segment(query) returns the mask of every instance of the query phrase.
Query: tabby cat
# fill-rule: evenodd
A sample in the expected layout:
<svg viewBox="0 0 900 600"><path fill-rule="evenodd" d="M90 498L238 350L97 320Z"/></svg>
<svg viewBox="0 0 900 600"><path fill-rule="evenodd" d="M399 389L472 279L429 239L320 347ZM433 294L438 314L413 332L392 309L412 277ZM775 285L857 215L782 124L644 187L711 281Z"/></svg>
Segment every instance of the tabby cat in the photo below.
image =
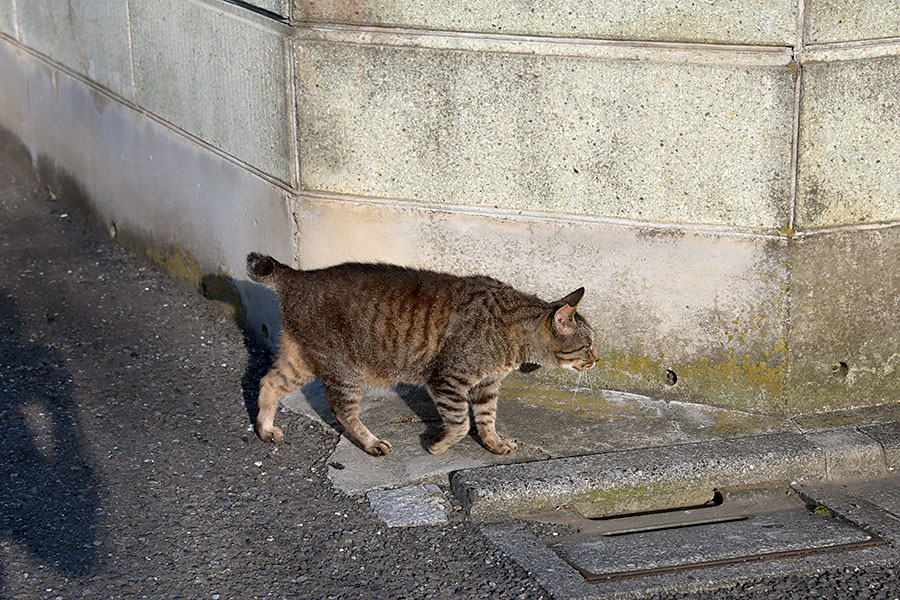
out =
<svg viewBox="0 0 900 600"><path fill-rule="evenodd" d="M429 452L438 455L463 438L470 429L469 403L482 444L493 453L506 454L516 450L516 442L501 439L494 428L500 380L523 362L582 371L595 365L599 357L592 345L592 330L576 308L584 293L584 287L555 302L546 302L489 277L452 275L385 264L347 263L319 270L297 271L262 254L252 253L246 258L250 279L275 289L279 293L283 322L280 347L273 366L260 383L256 432L264 442L281 442L284 433L273 424L279 398L321 376L332 413L347 435L368 454L379 457L391 453L392 444L373 435L359 419L358 408L364 383L385 387L402 382L425 385L443 421L443 428L430 442Z"/></svg>

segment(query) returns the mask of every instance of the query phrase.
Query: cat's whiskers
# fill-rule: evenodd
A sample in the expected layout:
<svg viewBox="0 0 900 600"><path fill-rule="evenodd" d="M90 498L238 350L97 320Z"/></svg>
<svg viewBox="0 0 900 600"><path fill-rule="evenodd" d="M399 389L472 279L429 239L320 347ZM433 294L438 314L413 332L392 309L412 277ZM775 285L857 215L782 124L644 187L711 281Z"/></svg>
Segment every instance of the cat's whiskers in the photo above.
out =
<svg viewBox="0 0 900 600"><path fill-rule="evenodd" d="M580 383L583 376L583 372L579 370L578 375L578 376L575 387L573 391L573 402L575 402L577 395L578 390L579 392L580 387Z"/></svg>

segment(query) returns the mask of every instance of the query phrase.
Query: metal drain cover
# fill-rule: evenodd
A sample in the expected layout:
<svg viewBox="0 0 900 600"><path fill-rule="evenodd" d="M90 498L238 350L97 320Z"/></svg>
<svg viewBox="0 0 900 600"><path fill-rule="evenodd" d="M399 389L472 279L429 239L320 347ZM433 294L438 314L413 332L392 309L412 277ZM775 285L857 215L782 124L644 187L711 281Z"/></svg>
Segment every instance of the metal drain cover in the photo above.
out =
<svg viewBox="0 0 900 600"><path fill-rule="evenodd" d="M822 515L782 512L750 517L746 519L630 534L570 540L551 546L557 553L585 576L588 581L606 580L653 574L688 568L693 568L843 549L853 549L871 545L875 539L872 535L838 519Z"/></svg>
<svg viewBox="0 0 900 600"><path fill-rule="evenodd" d="M825 508L807 506L783 487L734 491L716 495L717 501L689 509L599 519L586 519L569 510L568 514L539 519L566 526L572 533L555 538L548 546L560 557L577 570L589 582L607 581L722 565L858 549L885 543L879 537L833 515Z"/></svg>

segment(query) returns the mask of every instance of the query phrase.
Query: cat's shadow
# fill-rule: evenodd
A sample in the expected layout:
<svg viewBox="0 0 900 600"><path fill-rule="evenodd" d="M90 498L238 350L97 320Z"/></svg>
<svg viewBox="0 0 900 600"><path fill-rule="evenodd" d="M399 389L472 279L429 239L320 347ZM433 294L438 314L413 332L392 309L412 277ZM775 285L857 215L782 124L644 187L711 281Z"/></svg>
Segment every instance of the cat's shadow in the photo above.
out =
<svg viewBox="0 0 900 600"><path fill-rule="evenodd" d="M425 429L420 435L420 442L423 449L428 450L431 440L441 429L442 421L435 405L428 392L424 387L410 384L399 384L394 390L415 415L417 419L426 425Z"/></svg>
<svg viewBox="0 0 900 600"><path fill-rule="evenodd" d="M271 366L274 360L274 353L265 346L254 339L244 331L244 343L248 353L248 363L241 381L242 393L245 406L251 425L255 423L258 410L258 398L261 380Z"/></svg>
<svg viewBox="0 0 900 600"><path fill-rule="evenodd" d="M260 332L251 331L247 319L246 309L238 285L248 286L255 289L258 295L257 300L271 303L270 312L277 311L278 300L274 293L260 285L246 282L240 283L229 276L215 273L208 273L202 277L199 283L199 291L205 298L228 306L234 317L234 322L243 337L248 356L247 365L241 380L242 396L251 425L255 424L258 411L258 398L261 379L268 371L274 360L274 353L261 338Z"/></svg>
<svg viewBox="0 0 900 600"><path fill-rule="evenodd" d="M364 390L360 406L360 418L377 435L388 424L395 425L420 423L426 426L420 435L420 441L423 449L427 450L431 440L441 429L441 419L427 391L422 387L409 384L401 384L392 388L368 388ZM320 379L316 379L301 389L302 400L296 396L286 398L282 401L289 409L304 412L311 410L325 424L338 434L343 434L343 430L334 418L327 403L325 390ZM378 403L390 405L394 410L386 412L377 407ZM405 411L399 405L402 401L409 410ZM296 405L298 401L303 403L303 408ZM253 394L253 389L249 388L249 393ZM255 413L250 417L255 419Z"/></svg>

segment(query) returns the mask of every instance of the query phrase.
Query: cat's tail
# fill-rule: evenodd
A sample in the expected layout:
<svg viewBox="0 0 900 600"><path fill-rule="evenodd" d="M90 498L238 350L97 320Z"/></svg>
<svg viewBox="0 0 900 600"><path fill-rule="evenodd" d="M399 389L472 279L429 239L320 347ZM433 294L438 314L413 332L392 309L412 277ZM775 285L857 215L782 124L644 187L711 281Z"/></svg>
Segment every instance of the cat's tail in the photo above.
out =
<svg viewBox="0 0 900 600"><path fill-rule="evenodd" d="M255 252L250 252L247 257L247 271L251 280L271 288L275 289L277 284L276 277L279 272L285 270L291 270L290 267L279 262L270 256L260 254Z"/></svg>

